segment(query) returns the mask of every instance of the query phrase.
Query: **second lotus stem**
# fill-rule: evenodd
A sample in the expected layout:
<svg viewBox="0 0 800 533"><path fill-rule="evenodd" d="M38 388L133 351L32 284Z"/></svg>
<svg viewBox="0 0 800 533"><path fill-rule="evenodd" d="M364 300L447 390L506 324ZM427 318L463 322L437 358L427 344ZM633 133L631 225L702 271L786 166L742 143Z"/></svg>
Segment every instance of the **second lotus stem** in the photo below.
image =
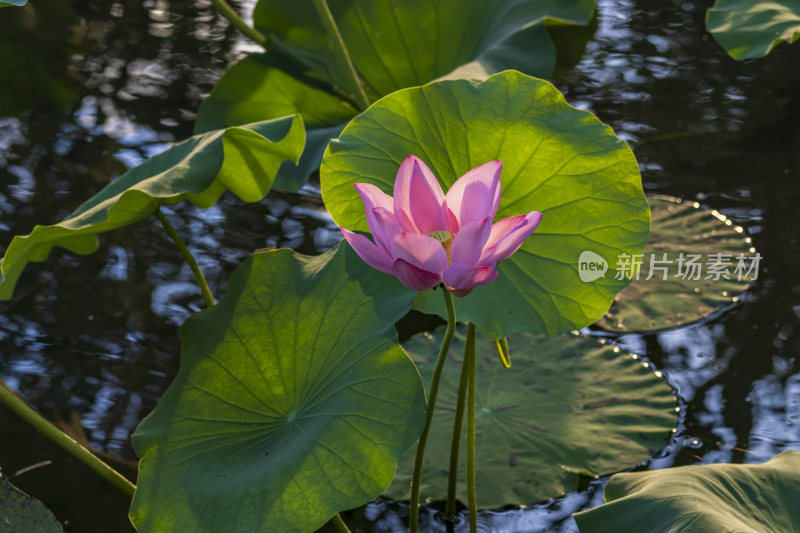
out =
<svg viewBox="0 0 800 533"><path fill-rule="evenodd" d="M469 533L477 533L477 507L476 484L476 451L475 447L476 431L475 427L477 378L477 361L475 343L475 327L472 323L468 325L467 344L470 348L466 351L464 365L468 365L469 371L469 377L467 421L467 486L469 517Z"/></svg>
<svg viewBox="0 0 800 533"><path fill-rule="evenodd" d="M331 519L332 524L334 525L339 533L352 533L348 527L341 517L340 513L336 513Z"/></svg>
<svg viewBox="0 0 800 533"><path fill-rule="evenodd" d="M271 44L271 37L264 35L254 28L248 25L225 0L211 0L212 4L219 13L227 19L235 27L247 37L258 44L262 46L265 50L269 48Z"/></svg>
<svg viewBox="0 0 800 533"><path fill-rule="evenodd" d="M431 384L428 393L426 420L425 425L418 441L415 458L410 492L409 525L410 533L419 533L419 504L421 475L426 444L434 412L441 375L456 325L456 318L453 297L449 290L442 288L448 318L446 330L435 365Z"/></svg>
<svg viewBox="0 0 800 533"><path fill-rule="evenodd" d="M454 520L456 513L456 499L459 459L464 413L466 406L470 375L469 354L475 351L474 340L475 327L471 322L468 326L464 355L462 364L454 420L451 440L450 457L448 476L448 490L445 511L445 519Z"/></svg>
<svg viewBox="0 0 800 533"><path fill-rule="evenodd" d="M193 273L200 288L202 296L207 306L211 307L215 305L215 301L208 284L194 257L175 229L163 213L159 208L155 213L161 224L189 265Z"/></svg>

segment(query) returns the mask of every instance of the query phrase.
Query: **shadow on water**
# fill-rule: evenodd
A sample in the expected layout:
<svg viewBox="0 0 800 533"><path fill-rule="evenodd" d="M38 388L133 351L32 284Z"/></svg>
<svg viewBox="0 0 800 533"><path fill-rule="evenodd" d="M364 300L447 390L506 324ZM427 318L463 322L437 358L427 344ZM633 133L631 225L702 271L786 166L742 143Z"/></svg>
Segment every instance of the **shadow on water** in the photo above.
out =
<svg viewBox="0 0 800 533"><path fill-rule="evenodd" d="M634 146L647 191L693 199L718 210L749 231L764 259L759 279L743 303L699 324L658 333L619 336L622 346L646 356L676 387L683 401L682 426L670 446L644 468L725 461L760 463L785 448L800 448L800 378L796 358L800 345L800 274L796 209L800 202L800 98L800 45L779 47L765 59L741 64L727 57L703 28L705 2L602 0L595 34L577 65L560 69L555 83L574 105L594 112ZM34 224L56 223L111 179L175 141L191 135L194 111L224 70L247 47L206 1L172 5L162 1L84 2L33 0L26 8L3 10L0 26L0 102L0 251L14 235L28 233ZM145 221L103 236L98 253L80 257L56 250L45 263L28 266L12 301L0 305L0 376L51 419L79 417L89 444L129 461L134 458L127 436L152 408L177 371L179 348L177 325L204 306L189 270L155 221ZM220 296L234 267L254 249L280 245L315 255L340 239L313 185L294 195L272 194L262 202L244 206L227 197L208 211L179 205L166 212L199 260L215 294ZM48 503L70 531L126 531L126 501L0 409L0 465L10 475L44 460L56 463L16 475L14 482ZM481 513L480 528L485 531L577 532L569 513L602 503L603 479L581 491L523 509ZM401 531L407 508L402 504L380 500L345 516L368 532ZM432 509L424 515L425 530L446 531Z"/></svg>

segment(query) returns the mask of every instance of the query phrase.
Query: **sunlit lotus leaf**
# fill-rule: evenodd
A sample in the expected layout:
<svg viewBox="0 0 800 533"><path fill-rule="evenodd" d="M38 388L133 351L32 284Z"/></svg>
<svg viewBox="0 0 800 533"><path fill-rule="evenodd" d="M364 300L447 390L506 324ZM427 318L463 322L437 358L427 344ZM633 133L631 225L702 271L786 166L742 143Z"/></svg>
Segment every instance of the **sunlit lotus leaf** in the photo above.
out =
<svg viewBox="0 0 800 533"><path fill-rule="evenodd" d="M740 60L764 57L776 46L782 42L795 43L800 37L800 0L717 0L707 13L706 24L708 30L722 47L735 59Z"/></svg>
<svg viewBox="0 0 800 533"><path fill-rule="evenodd" d="M25 494L14 487L4 476L0 473L0 533L64 533L62 529L50 511L39 501Z"/></svg>
<svg viewBox="0 0 800 533"><path fill-rule="evenodd" d="M574 515L581 533L617 533L623 531L646 531L650 533L787 532L800 531L800 451L786 450L765 463L757 465L718 464L714 465L695 465L651 471L619 474L612 477L605 490L606 504Z"/></svg>
<svg viewBox="0 0 800 533"><path fill-rule="evenodd" d="M557 333L592 324L606 312L616 293L628 284L628 278L617 279L614 259L621 254L640 254L649 232L649 208L642 189L638 166L628 146L592 114L571 107L550 83L509 70L480 83L463 80L445 81L399 91L386 97L352 121L326 151L320 173L323 199L336 224L355 231L369 231L360 197L352 184L371 183L391 194L397 170L409 153L418 156L430 167L446 191L467 170L492 160L502 160L502 195L496 220L537 210L543 213L541 224L518 252L498 265L498 280L456 300L458 320L471 321L494 339L519 331ZM588 250L600 255L611 265L605 276L583 282L578 272L579 256ZM420 292L415 307L425 312L446 316L441 296L433 291Z"/></svg>
<svg viewBox="0 0 800 533"><path fill-rule="evenodd" d="M273 52L265 54L250 54L231 67L218 82L214 89L200 107L195 126L195 133L204 133L213 130L281 117L296 113L302 116L306 129L306 147L297 166L288 161L281 166L272 188L279 190L297 190L305 184L309 175L318 169L325 148L330 139L338 134L344 126L357 112L354 106L322 88L315 87L287 73L279 67L284 66Z"/></svg>
<svg viewBox="0 0 800 533"><path fill-rule="evenodd" d="M182 349L180 372L157 406L133 434L133 445L141 458L138 485L130 515L139 532L218 532L225 531L314 532L337 512L362 505L380 494L392 482L398 457L416 441L425 419L424 393L416 367L398 344L393 322L408 312L414 295L366 266L345 244L312 258L285 249L253 255L234 272L221 303L189 318L181 329Z"/></svg>
<svg viewBox="0 0 800 533"><path fill-rule="evenodd" d="M533 75L549 77L555 64L555 49L545 29L547 25L588 24L595 10L595 0L476 0L465 3L460 0L407 0L400 2L389 0L342 0L328 3L356 68L374 97L385 95L397 90L426 83L461 69L461 77L481 78L511 68ZM340 87L347 87L344 75L312 0L260 0L255 8L254 21L257 28L276 37L280 43L308 65L311 73Z"/></svg>
<svg viewBox="0 0 800 533"><path fill-rule="evenodd" d="M477 499L481 508L528 504L577 490L581 475L593 477L622 470L647 460L666 444L677 421L676 402L668 385L649 368L638 360L597 339L565 333L549 337L527 334L515 334L508 337L512 363L508 370L500 364L493 344L478 331L476 346L478 361L476 405ZM457 333L444 368L441 386L425 456L421 490L421 498L442 499L446 496L451 435L464 343L463 329ZM404 347L418 364L424 383L430 382L437 347L442 335L441 329L436 336L422 335L405 342ZM414 453L411 449L400 461L397 477L387 493L392 498L407 499ZM464 434L459 472L459 499L466 503L465 440Z"/></svg>
<svg viewBox="0 0 800 533"><path fill-rule="evenodd" d="M63 221L50 226L35 226L29 235L14 237L0 263L0 300L10 300L16 282L26 264L31 261L45 261L53 246L61 246L75 253L92 254L98 247L97 234L131 224L149 216L163 203L170 204L187 201L204 208L213 205L225 191L230 191L247 203L257 201L267 194L280 165L285 161L297 162L303 149L305 137L302 119L298 115L279 119L219 130L191 137L132 169L97 193Z"/></svg>
<svg viewBox="0 0 800 533"><path fill-rule="evenodd" d="M643 331L669 328L693 322L710 315L737 301L757 276L760 260L752 246L750 238L743 235L743 230L718 212L701 209L698 204L664 196L653 196L649 198L651 209L651 233L643 253L637 279L617 295L610 309L596 324L602 328L614 331Z"/></svg>

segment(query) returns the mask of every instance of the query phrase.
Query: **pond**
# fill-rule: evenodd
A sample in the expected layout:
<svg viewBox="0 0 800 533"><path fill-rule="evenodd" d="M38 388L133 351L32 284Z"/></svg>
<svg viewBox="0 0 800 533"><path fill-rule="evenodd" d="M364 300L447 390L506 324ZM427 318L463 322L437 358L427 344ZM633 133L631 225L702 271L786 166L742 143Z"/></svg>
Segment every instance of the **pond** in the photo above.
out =
<svg viewBox="0 0 800 533"><path fill-rule="evenodd" d="M599 0L596 28L581 57L562 57L553 81L573 106L593 112L633 146L647 193L676 196L716 210L746 230L763 259L758 279L740 301L695 324L646 334L602 334L659 368L676 391L681 409L678 431L664 450L639 469L724 462L761 463L785 449L800 449L800 236L796 216L800 198L800 45L779 47L762 60L739 63L728 57L705 30L707 2ZM36 224L55 224L116 176L192 133L195 111L229 64L255 48L217 15L209 2L122 1L74 2L36 0L38 17L16 26L3 12L0 26L0 176L0 250ZM136 472L130 434L155 405L179 369L178 325L204 305L191 271L153 218L102 236L100 249L93 255L79 256L57 249L45 263L28 266L11 301L0 303L0 377L52 420L66 422L126 473ZM263 201L246 205L228 195L208 210L182 205L163 209L199 261L214 294L222 295L233 269L255 249L285 246L307 254L320 254L340 240L340 233L323 206L318 182L313 181L295 194L273 192ZM16 485L45 502L70 532L131 531L125 500L0 407L0 464ZM601 504L606 477L556 499L525 508L480 513L479 526L483 531L577 532L571 513ZM352 526L374 532L402 531L407 507L385 499L343 515ZM424 517L423 530L446 530L431 510Z"/></svg>

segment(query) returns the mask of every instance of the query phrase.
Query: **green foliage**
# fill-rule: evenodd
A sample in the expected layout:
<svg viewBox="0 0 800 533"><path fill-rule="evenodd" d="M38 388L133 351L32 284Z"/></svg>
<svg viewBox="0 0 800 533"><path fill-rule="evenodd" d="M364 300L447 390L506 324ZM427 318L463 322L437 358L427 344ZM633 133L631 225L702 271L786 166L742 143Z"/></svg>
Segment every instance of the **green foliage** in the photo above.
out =
<svg viewBox="0 0 800 533"><path fill-rule="evenodd" d="M698 466L686 466L653 471L619 474L612 477L606 488L606 504L574 515L581 533L617 533L621 531L646 531L650 533L787 532L800 531L800 451L786 450L764 464L758 465L744 465L722 464Z"/></svg>
<svg viewBox="0 0 800 533"><path fill-rule="evenodd" d="M28 0L3 0L5 1L0 1L0 8L4 7L17 6L22 6L26 4Z"/></svg>
<svg viewBox="0 0 800 533"><path fill-rule="evenodd" d="M394 322L410 310L414 294L365 265L345 244L318 257L308 257L286 250L255 254L235 271L221 303L189 318L181 329L182 347L180 372L151 415L137 428L132 441L141 458L138 488L130 515L139 532L314 531L339 511L359 506L380 494L392 482L398 457L417 439L425 419L424 393L417 369L397 343Z"/></svg>
<svg viewBox="0 0 800 533"><path fill-rule="evenodd" d="M509 0L501 3L491 0L474 0L466 4L460 0L407 0L401 3L390 0L345 0L328 3L355 66L368 87L368 93L374 98L400 89L423 84L444 76L484 78L489 75L511 68L533 75L549 77L555 65L555 49L545 29L550 24L588 24L595 10L595 0ZM260 0L255 8L254 23L260 31L274 35L282 45L306 63L312 75L341 87L346 87L345 76L339 69L332 46L314 9L312 0Z"/></svg>
<svg viewBox="0 0 800 533"><path fill-rule="evenodd" d="M446 190L465 172L492 159L504 162L501 180L503 191L497 219L537 210L543 213L542 223L519 251L498 266L498 280L456 300L458 320L473 322L493 339L518 331L563 332L593 323L609 308L615 294L629 282L616 279L613 268L604 277L585 284L578 276L578 258L585 249L601 254L613 266L619 253L640 254L649 230L649 208L642 189L638 166L628 146L592 114L572 108L550 83L510 71L493 76L481 84L457 79L399 91L388 96L354 119L328 148L320 171L323 199L336 224L352 230L368 231L362 203L352 184L360 182L372 183L390 194L400 162L411 153L427 162ZM415 308L445 316L440 296L429 291L420 293Z"/></svg>
<svg viewBox="0 0 800 533"><path fill-rule="evenodd" d="M285 161L297 162L303 149L305 137L302 118L294 116L211 132L188 139L132 169L97 193L63 221L51 226L35 226L30 235L14 237L0 263L0 300L10 300L17 279L28 261L45 261L54 245L82 254L94 253L98 246L97 234L131 224L149 216L163 203L170 204L187 201L204 208L213 205L225 191L229 190L245 202L255 202L267 194L280 164Z"/></svg>
<svg viewBox="0 0 800 533"><path fill-rule="evenodd" d="M250 54L230 68L219 81L212 92L199 109L194 133L203 133L217 129L279 117L297 113L303 118L307 133L306 146L298 165L287 162L282 165L273 185L277 190L296 190L303 186L311 173L318 169L323 152L331 137L335 137L349 120L358 113L355 107L334 94L306 83L282 70L273 52L265 54Z"/></svg>
<svg viewBox="0 0 800 533"><path fill-rule="evenodd" d="M718 42L733 58L740 60L764 57L776 46L782 42L795 43L800 37L800 0L717 0L712 8L707 11L706 26Z"/></svg>
<svg viewBox="0 0 800 533"><path fill-rule="evenodd" d="M8 482L4 476L0 473L0 533L64 533L62 529L50 511L39 501L21 492Z"/></svg>
<svg viewBox="0 0 800 533"><path fill-rule="evenodd" d="M750 239L742 234L742 228L737 227L718 213L701 210L697 204L663 196L649 197L652 216L650 236L644 250L644 260L638 278L617 295L609 311L596 324L608 330L625 332L663 329L687 324L705 317L738 300L751 283L752 276L743 276L741 281L734 272L739 257L752 258L755 254L750 251ZM685 261L693 255L700 256L699 265L707 267L712 256L718 254L728 255L730 279L706 279L709 271L705 268L698 279L676 277L682 254L684 271L692 270ZM650 262L653 253L656 261L667 261L667 280L657 268L661 265Z"/></svg>
<svg viewBox="0 0 800 533"><path fill-rule="evenodd" d="M549 77L555 65L555 48L545 28L552 25L588 24L596 6L594 0L516 0L503 5L486 0L470 4L470 9L464 9L454 0L436 3L416 0L398 5L384 1L351 0L329 3L353 60L373 100L399 89L422 84L441 77L484 79L489 75L508 68L515 68L530 74ZM257 28L280 39L266 54L251 54L229 69L200 108L196 124L196 133L299 113L303 117L307 130L307 147L298 166L283 165L273 187L280 190L298 190L318 167L325 147L358 112L352 97L341 92L347 83L321 21L317 17L312 0L258 2L254 15Z"/></svg>
<svg viewBox="0 0 800 533"><path fill-rule="evenodd" d="M476 425L478 504L483 508L528 504L560 495L578 488L580 474L596 476L619 471L648 459L668 442L671 430L676 424L675 400L669 387L648 368L632 357L593 338L564 334L549 337L518 333L509 337L512 365L508 370L498 362L493 343L478 333L476 340L477 366ZM425 458L421 491L422 498L443 499L447 492L447 466L464 342L463 328L454 338L442 377L437 405ZM425 384L430 382L437 347L442 335L441 330L437 336L420 335L403 344L418 365ZM413 462L412 450L401 459L397 477L387 493L391 498L406 499ZM466 503L465 452L462 448L458 498Z"/></svg>

